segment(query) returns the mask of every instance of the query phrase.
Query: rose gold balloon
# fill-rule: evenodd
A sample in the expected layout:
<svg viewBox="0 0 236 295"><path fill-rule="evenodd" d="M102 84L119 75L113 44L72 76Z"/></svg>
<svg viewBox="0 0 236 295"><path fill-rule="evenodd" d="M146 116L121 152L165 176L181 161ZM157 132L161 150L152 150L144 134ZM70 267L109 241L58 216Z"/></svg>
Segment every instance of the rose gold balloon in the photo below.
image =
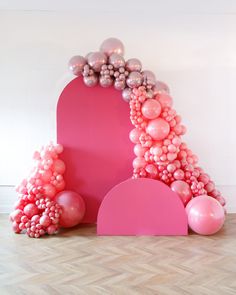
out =
<svg viewBox="0 0 236 295"><path fill-rule="evenodd" d="M86 63L86 59L84 57L80 56L75 56L70 59L68 64L69 68L69 69L73 74L78 76L82 74L83 68Z"/></svg>
<svg viewBox="0 0 236 295"><path fill-rule="evenodd" d="M125 88L122 92L122 97L124 101L129 102L130 100L130 96L132 92L133 91L129 88Z"/></svg>
<svg viewBox="0 0 236 295"><path fill-rule="evenodd" d="M142 84L143 78L141 73L137 72L131 72L128 77L126 83L127 81L127 85L131 88L135 88L138 87Z"/></svg>
<svg viewBox="0 0 236 295"><path fill-rule="evenodd" d="M107 60L107 58L105 54L100 52L96 52L89 54L87 59L88 63L94 70L94 71L99 72L101 69L102 65L106 64Z"/></svg>
<svg viewBox="0 0 236 295"><path fill-rule="evenodd" d="M131 72L134 71L140 72L142 68L142 64L141 63L138 59L134 58L130 58L132 59L127 60L126 65L126 69Z"/></svg>
<svg viewBox="0 0 236 295"><path fill-rule="evenodd" d="M144 83L146 83L148 85L154 86L156 82L156 78L154 73L152 71L146 70L142 72Z"/></svg>
<svg viewBox="0 0 236 295"><path fill-rule="evenodd" d="M101 86L105 88L111 86L113 82L112 78L110 77L106 77L102 76L99 78L99 82Z"/></svg>
<svg viewBox="0 0 236 295"><path fill-rule="evenodd" d="M168 93L170 92L169 87L165 83L161 81L157 81L153 89L154 93L154 95L158 94L159 93Z"/></svg>
<svg viewBox="0 0 236 295"><path fill-rule="evenodd" d="M109 59L109 63L116 69L121 68L119 67L123 67L125 66L125 62L124 58L120 55L116 53L114 53L110 55Z"/></svg>
<svg viewBox="0 0 236 295"><path fill-rule="evenodd" d="M98 80L97 76L95 75L91 75L93 76L88 76L83 78L83 80L86 85L86 86L91 87L95 86L97 84Z"/></svg>
<svg viewBox="0 0 236 295"><path fill-rule="evenodd" d="M124 54L124 46L122 42L119 39L115 38L109 38L104 41L103 42L100 47L100 51L104 53L108 56L109 56L114 53L116 53L123 56Z"/></svg>

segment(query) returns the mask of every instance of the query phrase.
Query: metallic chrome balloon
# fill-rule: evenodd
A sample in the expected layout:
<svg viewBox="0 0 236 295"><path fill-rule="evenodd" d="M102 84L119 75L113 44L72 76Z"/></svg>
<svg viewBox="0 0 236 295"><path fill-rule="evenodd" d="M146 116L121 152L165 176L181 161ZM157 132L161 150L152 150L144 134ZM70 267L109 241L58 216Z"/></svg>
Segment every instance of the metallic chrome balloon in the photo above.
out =
<svg viewBox="0 0 236 295"><path fill-rule="evenodd" d="M123 56L124 54L124 46L122 42L119 39L115 38L109 38L105 40L104 40L100 47L100 51L104 53L108 56L109 56L114 53L116 53Z"/></svg>
<svg viewBox="0 0 236 295"><path fill-rule="evenodd" d="M113 81L111 77L100 76L99 81L99 82L102 87L106 88L112 85Z"/></svg>
<svg viewBox="0 0 236 295"><path fill-rule="evenodd" d="M145 85L154 86L156 83L156 79L155 75L152 71L146 70L144 71L142 71L143 79L144 86Z"/></svg>
<svg viewBox="0 0 236 295"><path fill-rule="evenodd" d="M116 69L121 68L119 67L123 67L125 66L125 62L124 58L120 55L116 53L114 53L110 55L109 59L109 63Z"/></svg>
<svg viewBox="0 0 236 295"><path fill-rule="evenodd" d="M81 75L81 74L86 63L86 59L84 57L80 56L74 56L69 60L68 67L69 65L69 69L74 75L78 76Z"/></svg>
<svg viewBox="0 0 236 295"><path fill-rule="evenodd" d="M91 87L95 86L96 85L98 81L98 77L96 75L92 75L90 76L85 76L83 79L84 82L86 86Z"/></svg>
<svg viewBox="0 0 236 295"><path fill-rule="evenodd" d="M124 101L129 102L131 97L130 98L132 91L130 88L125 88L122 92L122 97Z"/></svg>
<svg viewBox="0 0 236 295"><path fill-rule="evenodd" d="M138 59L134 58L132 58L126 61L126 69L131 72L133 71L137 71L140 72L142 68L142 64L141 63Z"/></svg>
<svg viewBox="0 0 236 295"><path fill-rule="evenodd" d="M143 81L143 77L141 73L139 72L134 72L136 71L132 72L131 72L128 77L126 81L127 85L131 88L135 88L140 86L141 85Z"/></svg>
<svg viewBox="0 0 236 295"><path fill-rule="evenodd" d="M115 89L119 90L123 90L124 89L126 84L125 81L126 80L116 80L114 83L114 85Z"/></svg>
<svg viewBox="0 0 236 295"><path fill-rule="evenodd" d="M107 60L107 58L105 54L100 52L92 52L94 53L90 53L87 58L88 64L95 70L93 71L99 72L101 69L102 65L106 64Z"/></svg>
<svg viewBox="0 0 236 295"><path fill-rule="evenodd" d="M168 85L161 81L157 81L153 89L154 95L158 94L159 93L168 93L169 95L170 91Z"/></svg>

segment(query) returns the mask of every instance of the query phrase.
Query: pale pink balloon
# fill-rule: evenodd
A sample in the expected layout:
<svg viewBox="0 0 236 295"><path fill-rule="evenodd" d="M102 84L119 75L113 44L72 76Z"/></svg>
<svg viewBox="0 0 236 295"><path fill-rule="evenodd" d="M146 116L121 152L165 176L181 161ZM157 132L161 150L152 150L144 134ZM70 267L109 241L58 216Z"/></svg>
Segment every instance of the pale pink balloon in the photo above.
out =
<svg viewBox="0 0 236 295"><path fill-rule="evenodd" d="M65 163L60 159L58 159L54 161L53 167L53 171L59 173L59 174L63 174L65 172L66 166L65 168Z"/></svg>
<svg viewBox="0 0 236 295"><path fill-rule="evenodd" d="M40 218L39 222L42 226L47 227L50 225L51 221L49 216L48 215L44 215Z"/></svg>
<svg viewBox="0 0 236 295"><path fill-rule="evenodd" d="M155 98L156 99L158 100L162 107L163 108L167 107L171 108L173 104L173 100L171 96L169 94L165 93L160 93L156 95Z"/></svg>
<svg viewBox="0 0 236 295"><path fill-rule="evenodd" d="M61 191L64 190L65 186L65 181L63 180L58 182L57 183L55 186L57 190L57 191Z"/></svg>
<svg viewBox="0 0 236 295"><path fill-rule="evenodd" d="M152 176L150 177L155 177L156 176L158 172L156 167L152 164L148 164L145 168L146 172L150 174Z"/></svg>
<svg viewBox="0 0 236 295"><path fill-rule="evenodd" d="M84 57L80 56L75 56L71 58L68 65L69 66L69 70L75 75L80 76L86 63L86 59Z"/></svg>
<svg viewBox="0 0 236 295"><path fill-rule="evenodd" d="M180 180L184 179L184 175L185 177L184 172L182 169L177 169L174 173L174 175L173 175L176 180Z"/></svg>
<svg viewBox="0 0 236 295"><path fill-rule="evenodd" d="M12 224L12 228L15 233L20 233L21 231L20 227L19 229L19 225L15 220Z"/></svg>
<svg viewBox="0 0 236 295"><path fill-rule="evenodd" d="M161 81L157 81L153 89L154 95L158 94L159 93L169 93L170 91L168 85Z"/></svg>
<svg viewBox="0 0 236 295"><path fill-rule="evenodd" d="M52 176L52 171L50 170L42 170L41 175L41 180L44 182L49 182Z"/></svg>
<svg viewBox="0 0 236 295"><path fill-rule="evenodd" d="M89 63L90 67L92 67L94 71L99 72L101 69L102 65L106 64L107 60L107 58L105 54L101 52L94 52L88 55L90 56L87 57L88 65Z"/></svg>
<svg viewBox="0 0 236 295"><path fill-rule="evenodd" d="M53 225L48 226L47 229L47 233L50 235L54 234L55 232L56 234L57 228L56 226L52 224Z"/></svg>
<svg viewBox="0 0 236 295"><path fill-rule="evenodd" d="M192 196L192 192L189 185L184 181L178 180L173 182L172 182L170 187L171 187L172 190L178 194L184 205L185 207L190 200L191 200Z"/></svg>
<svg viewBox="0 0 236 295"><path fill-rule="evenodd" d="M134 147L134 153L137 157L141 157L144 156L144 155L147 150L148 149L144 147L143 148L141 144L136 144Z"/></svg>
<svg viewBox="0 0 236 295"><path fill-rule="evenodd" d="M202 195L194 198L187 204L186 208L186 212L188 216L188 223L191 229L195 232L202 235L210 235L215 233L219 231L224 224L225 216L224 209L218 201L211 197L206 195Z"/></svg>
<svg viewBox="0 0 236 295"><path fill-rule="evenodd" d="M148 124L146 130L147 133L155 140L161 140L167 137L170 131L170 126L165 120L161 118L156 118L158 119L151 120Z"/></svg>
<svg viewBox="0 0 236 295"><path fill-rule="evenodd" d="M133 168L136 169L144 168L146 166L146 162L144 158L142 157L136 157L133 161Z"/></svg>
<svg viewBox="0 0 236 295"><path fill-rule="evenodd" d="M84 216L85 212L85 204L83 199L80 195L75 192L71 191L64 191L60 193L55 197L55 201L61 206L62 212L60 219L60 226L65 227L72 227L80 223L82 220Z"/></svg>
<svg viewBox="0 0 236 295"><path fill-rule="evenodd" d="M33 217L33 216L38 214L39 211L36 205L32 203L27 204L24 208L24 214L29 218Z"/></svg>
<svg viewBox="0 0 236 295"><path fill-rule="evenodd" d="M61 144L56 144L55 149L55 150L57 154L61 154L62 153L64 148L63 147Z"/></svg>
<svg viewBox="0 0 236 295"><path fill-rule="evenodd" d="M147 118L148 119L154 119L158 117L160 115L161 111L161 106L159 102L157 100L153 99L148 99L143 103L141 111L142 111L143 116Z"/></svg>
<svg viewBox="0 0 236 295"><path fill-rule="evenodd" d="M123 56L124 54L124 46L122 42L119 39L115 38L109 38L105 40L104 40L100 47L100 51L104 53L108 56L109 56L114 53L116 53Z"/></svg>
<svg viewBox="0 0 236 295"><path fill-rule="evenodd" d="M131 130L129 134L129 139L130 137L131 142L135 143L139 143L139 138L142 133L142 130L135 128Z"/></svg>
<svg viewBox="0 0 236 295"><path fill-rule="evenodd" d="M23 214L23 211L19 209L17 209L11 213L10 216L10 220L12 221L16 221L18 224L21 220L21 218Z"/></svg>
<svg viewBox="0 0 236 295"><path fill-rule="evenodd" d="M56 189L52 184L48 183L49 184L46 184L43 186L44 192L47 197L51 199L52 198L56 195Z"/></svg>

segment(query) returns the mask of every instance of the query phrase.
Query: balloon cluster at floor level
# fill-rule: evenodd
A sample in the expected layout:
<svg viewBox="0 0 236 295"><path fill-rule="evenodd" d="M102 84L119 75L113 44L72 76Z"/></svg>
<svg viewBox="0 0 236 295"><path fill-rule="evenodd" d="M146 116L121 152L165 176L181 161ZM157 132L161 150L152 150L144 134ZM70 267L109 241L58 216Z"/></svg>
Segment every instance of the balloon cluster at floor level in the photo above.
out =
<svg viewBox="0 0 236 295"><path fill-rule="evenodd" d="M66 168L64 163L59 157L63 150L63 146L59 144L55 145L51 144L34 153L34 166L28 178L23 180L21 184L17 187L18 199L14 206L15 210L10 214L10 218L14 232L19 233L27 233L29 237L38 238L46 234L50 235L56 233L60 227L69 227L74 226L81 222L85 212L85 207L83 199L77 194L72 192L64 191L65 183L63 176Z"/></svg>
<svg viewBox="0 0 236 295"><path fill-rule="evenodd" d="M84 57L79 55L72 58L69 62L69 68L72 73L77 76L82 75L85 84L90 87L94 86L99 83L103 87L109 87L113 85L117 90L121 90L123 99L130 104L130 118L134 128L130 133L130 140L135 144L134 151L136 157L133 162L133 178L146 177L159 180L170 186L172 190L178 194L184 205L192 204L191 209L187 211L189 220L189 224L192 229L201 234L211 234L217 231L222 225L224 221L225 205L225 199L216 188L209 175L205 173L203 169L198 166L198 158L187 146L182 140L182 135L186 134L186 128L181 122L181 118L173 108L173 102L169 88L165 83L157 80L154 73L148 70L142 70L142 63L136 57L125 61L124 56L124 46L121 41L115 38L109 38L102 43L99 51L89 53ZM210 230L208 224L216 224Z"/></svg>

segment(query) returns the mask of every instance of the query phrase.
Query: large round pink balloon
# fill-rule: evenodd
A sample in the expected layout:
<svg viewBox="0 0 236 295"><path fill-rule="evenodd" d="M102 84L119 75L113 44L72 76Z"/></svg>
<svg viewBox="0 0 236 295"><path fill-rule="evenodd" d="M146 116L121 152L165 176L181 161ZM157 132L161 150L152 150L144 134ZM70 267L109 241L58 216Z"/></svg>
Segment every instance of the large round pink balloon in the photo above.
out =
<svg viewBox="0 0 236 295"><path fill-rule="evenodd" d="M156 118L158 119L151 120L148 124L146 130L147 133L155 140L161 140L165 138L166 138L170 131L170 126L165 120L161 118Z"/></svg>
<svg viewBox="0 0 236 295"><path fill-rule="evenodd" d="M192 230L199 234L206 235L210 235L215 233L220 230L224 223L225 217L224 210L222 206L218 201L211 197L206 195L202 195L194 198L187 204L186 208L186 212L188 216L188 224Z"/></svg>
<svg viewBox="0 0 236 295"><path fill-rule="evenodd" d="M185 181L179 180L175 180L177 181L172 182L170 187L172 190L173 191L177 193L182 201L184 205L185 207L189 201L190 201L192 197L192 193L189 185Z"/></svg>
<svg viewBox="0 0 236 295"><path fill-rule="evenodd" d="M62 213L60 219L60 226L65 227L65 228L72 227L80 223L82 220L84 216L85 212L85 205L84 201L80 195L72 191L64 191L60 193L55 197L55 201L60 205L62 209Z"/></svg>

